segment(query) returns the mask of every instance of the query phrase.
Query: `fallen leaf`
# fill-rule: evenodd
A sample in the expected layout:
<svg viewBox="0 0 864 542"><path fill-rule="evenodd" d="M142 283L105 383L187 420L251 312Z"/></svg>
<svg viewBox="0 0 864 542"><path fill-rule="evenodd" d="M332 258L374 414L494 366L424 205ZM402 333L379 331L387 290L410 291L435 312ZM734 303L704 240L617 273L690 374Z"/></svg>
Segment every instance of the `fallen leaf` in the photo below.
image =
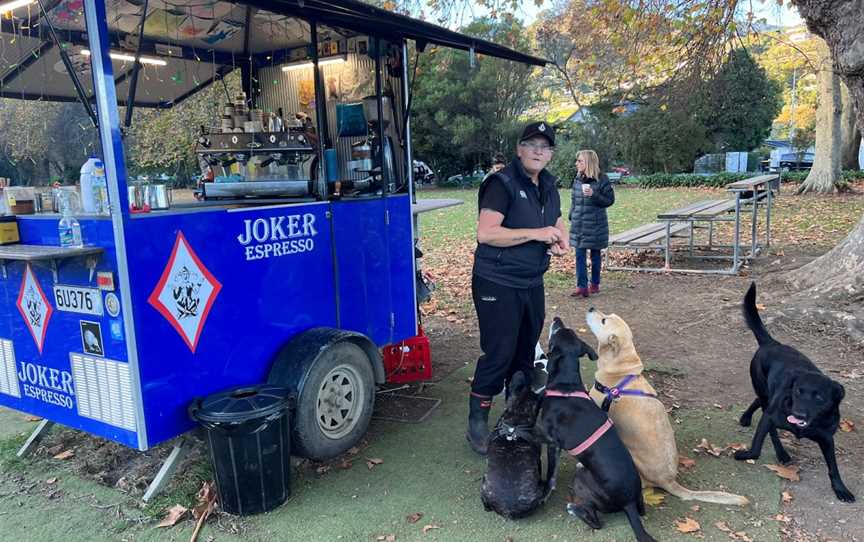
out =
<svg viewBox="0 0 864 542"><path fill-rule="evenodd" d="M68 450L61 452L53 456L54 459L63 460L69 459L70 458L74 456L74 451L72 450Z"/></svg>
<svg viewBox="0 0 864 542"><path fill-rule="evenodd" d="M179 504L176 504L170 508L165 516L157 526L159 528L168 527L172 527L185 517L189 511L189 509Z"/></svg>
<svg viewBox="0 0 864 542"><path fill-rule="evenodd" d="M45 483L48 485L52 485L56 483L58 479L55 477L56 478L51 478L47 479Z"/></svg>
<svg viewBox="0 0 864 542"><path fill-rule="evenodd" d="M700 505L694 505L690 507L690 509L691 511L696 512L700 511L701 508Z"/></svg>
<svg viewBox="0 0 864 542"><path fill-rule="evenodd" d="M381 535L376 538L377 541L382 542L395 542L396 540L396 536L392 534L388 534L390 535Z"/></svg>
<svg viewBox="0 0 864 542"><path fill-rule="evenodd" d="M681 468L688 469L694 467L696 463L696 461L688 457L679 455L679 459L678 461Z"/></svg>
<svg viewBox="0 0 864 542"><path fill-rule="evenodd" d="M652 487L648 488L643 488L642 492L644 501L648 505L654 507L658 506L664 502L665 498L665 494L659 491Z"/></svg>
<svg viewBox="0 0 864 542"><path fill-rule="evenodd" d="M320 475L321 475L325 474L331 470L331 467L328 465L322 465L316 468L316 473Z"/></svg>
<svg viewBox="0 0 864 542"><path fill-rule="evenodd" d="M800 478L798 474L799 468L798 466L792 465L787 467L779 465L768 464L763 466L774 472L780 477L795 482L800 481Z"/></svg>
<svg viewBox="0 0 864 542"><path fill-rule="evenodd" d="M761 311L761 310L765 310L766 306L765 305L760 303L756 303L756 308Z"/></svg>
<svg viewBox="0 0 864 542"><path fill-rule="evenodd" d="M366 463L369 470L372 470L374 467L383 463L383 460L378 458L367 458L367 459Z"/></svg>
<svg viewBox="0 0 864 542"><path fill-rule="evenodd" d="M339 469L344 470L350 469L353 465L352 460L348 458L344 458L337 466Z"/></svg>
<svg viewBox="0 0 864 542"><path fill-rule="evenodd" d="M682 533L691 533L699 531L701 528L700 524L695 520L688 517L683 520L676 520L675 525L677 530Z"/></svg>
<svg viewBox="0 0 864 542"><path fill-rule="evenodd" d="M216 506L217 495L214 482L210 481L205 481L202 486L197 495L198 503L193 509L193 517L197 519L196 525L190 538L190 542L195 542L200 531L203 525L214 510Z"/></svg>
<svg viewBox="0 0 864 542"><path fill-rule="evenodd" d="M428 533L431 530L436 529L440 529L441 527L437 525L429 524L430 525L425 525L422 530L424 534Z"/></svg>
<svg viewBox="0 0 864 542"><path fill-rule="evenodd" d="M783 491L781 494L782 498L782 502L785 504L791 503L793 499L793 498L792 494L788 491Z"/></svg>
<svg viewBox="0 0 864 542"><path fill-rule="evenodd" d="M354 446L355 447L352 447L346 452L350 455L357 455L359 452L360 451L358 447Z"/></svg>
<svg viewBox="0 0 864 542"><path fill-rule="evenodd" d="M847 418L843 418L840 422L839 427L842 432L851 432L855 430L855 424L851 420Z"/></svg>
<svg viewBox="0 0 864 542"><path fill-rule="evenodd" d="M724 408L721 404L717 403L714 403L713 406L718 409L722 409Z"/></svg>
<svg viewBox="0 0 864 542"><path fill-rule="evenodd" d="M730 450L734 452L747 449L746 445L742 443L733 443L727 445L726 449Z"/></svg>
<svg viewBox="0 0 864 542"><path fill-rule="evenodd" d="M715 447L708 442L704 437L697 446L697 447L694 451L698 452L699 450L703 450L711 455L715 457L720 457L723 451L723 449Z"/></svg>
<svg viewBox="0 0 864 542"><path fill-rule="evenodd" d="M745 462L752 465L756 463L755 460L751 459L749 459L745 461Z"/></svg>
<svg viewBox="0 0 864 542"><path fill-rule="evenodd" d="M420 512L414 512L405 517L407 521L412 524L418 522L423 516L424 515Z"/></svg>
<svg viewBox="0 0 864 542"><path fill-rule="evenodd" d="M37 416L29 415L25 415L24 418L25 421L34 422L40 421L44 418Z"/></svg>
<svg viewBox="0 0 864 542"><path fill-rule="evenodd" d="M715 527L720 530L727 533L731 533L732 532L731 528L729 528L725 521L719 521L714 524Z"/></svg>

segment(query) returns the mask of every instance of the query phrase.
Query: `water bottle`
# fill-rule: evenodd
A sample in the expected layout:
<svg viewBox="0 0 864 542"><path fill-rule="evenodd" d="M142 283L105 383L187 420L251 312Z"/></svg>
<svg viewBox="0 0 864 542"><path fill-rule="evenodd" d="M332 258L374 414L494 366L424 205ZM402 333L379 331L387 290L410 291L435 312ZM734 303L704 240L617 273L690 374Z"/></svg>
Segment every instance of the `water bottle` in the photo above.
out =
<svg viewBox="0 0 864 542"><path fill-rule="evenodd" d="M72 213L72 204L69 198L69 194L65 194L60 201L61 212L62 216L58 223L58 231L61 247L72 248L79 248L83 247L83 242L80 224Z"/></svg>
<svg viewBox="0 0 864 542"><path fill-rule="evenodd" d="M109 201L108 197L107 182L103 161L96 159L93 170L90 176L92 187L93 197L95 201L96 213L104 215L110 214Z"/></svg>

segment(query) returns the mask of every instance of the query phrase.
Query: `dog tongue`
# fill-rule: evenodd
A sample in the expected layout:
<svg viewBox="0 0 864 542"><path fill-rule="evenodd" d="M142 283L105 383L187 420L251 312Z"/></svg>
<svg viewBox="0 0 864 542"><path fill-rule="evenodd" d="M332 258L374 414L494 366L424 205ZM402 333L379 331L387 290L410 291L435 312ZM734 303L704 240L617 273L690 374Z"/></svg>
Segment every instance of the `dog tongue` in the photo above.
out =
<svg viewBox="0 0 864 542"><path fill-rule="evenodd" d="M799 419L793 415L789 415L787 418L787 421L800 427L805 427L807 424L807 422Z"/></svg>

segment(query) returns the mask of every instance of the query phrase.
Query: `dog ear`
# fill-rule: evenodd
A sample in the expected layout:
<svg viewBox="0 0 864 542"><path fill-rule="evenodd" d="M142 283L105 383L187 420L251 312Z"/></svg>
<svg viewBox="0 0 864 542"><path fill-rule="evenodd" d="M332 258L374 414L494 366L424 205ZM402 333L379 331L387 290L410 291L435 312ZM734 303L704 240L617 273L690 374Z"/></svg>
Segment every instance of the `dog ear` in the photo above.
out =
<svg viewBox="0 0 864 542"><path fill-rule="evenodd" d="M607 346L611 349L614 354L618 354L620 347L619 341L617 335L612 334L608 336L606 342Z"/></svg>
<svg viewBox="0 0 864 542"><path fill-rule="evenodd" d="M598 361L599 357L594 349L588 344L583 342L583 352L588 356L591 361Z"/></svg>
<svg viewBox="0 0 864 542"><path fill-rule="evenodd" d="M832 381L832 385L833 396L836 404L838 404L842 401L845 396L845 390L844 386L836 382Z"/></svg>

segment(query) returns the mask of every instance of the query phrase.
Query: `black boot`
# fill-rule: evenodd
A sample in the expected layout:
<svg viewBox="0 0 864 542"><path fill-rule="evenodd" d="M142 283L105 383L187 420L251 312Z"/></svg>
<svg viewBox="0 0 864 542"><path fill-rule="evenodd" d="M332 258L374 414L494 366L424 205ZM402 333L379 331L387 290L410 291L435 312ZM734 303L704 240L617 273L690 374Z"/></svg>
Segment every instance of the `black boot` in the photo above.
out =
<svg viewBox="0 0 864 542"><path fill-rule="evenodd" d="M466 437L472 449L480 455L486 455L488 447L488 420L489 414L492 404L492 397L476 395L472 392L469 398L469 409L468 428Z"/></svg>

